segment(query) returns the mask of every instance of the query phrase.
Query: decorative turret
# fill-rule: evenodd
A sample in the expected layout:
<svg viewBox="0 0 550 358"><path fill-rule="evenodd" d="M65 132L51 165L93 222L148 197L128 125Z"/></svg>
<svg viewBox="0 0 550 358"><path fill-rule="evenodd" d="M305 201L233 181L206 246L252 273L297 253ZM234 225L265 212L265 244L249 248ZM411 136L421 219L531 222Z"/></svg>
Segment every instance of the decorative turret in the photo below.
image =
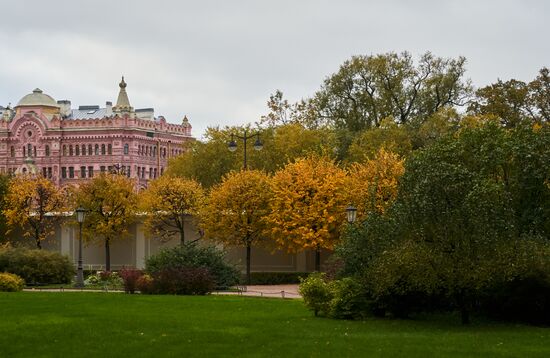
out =
<svg viewBox="0 0 550 358"><path fill-rule="evenodd" d="M182 121L182 126L186 128L189 127L190 127L189 121L186 115L185 115Z"/></svg>
<svg viewBox="0 0 550 358"><path fill-rule="evenodd" d="M116 105L113 109L113 113L129 113L133 112L133 109L130 104L126 90L126 86L127 86L126 82L124 80L124 76L122 76L122 79L119 85L120 88Z"/></svg>

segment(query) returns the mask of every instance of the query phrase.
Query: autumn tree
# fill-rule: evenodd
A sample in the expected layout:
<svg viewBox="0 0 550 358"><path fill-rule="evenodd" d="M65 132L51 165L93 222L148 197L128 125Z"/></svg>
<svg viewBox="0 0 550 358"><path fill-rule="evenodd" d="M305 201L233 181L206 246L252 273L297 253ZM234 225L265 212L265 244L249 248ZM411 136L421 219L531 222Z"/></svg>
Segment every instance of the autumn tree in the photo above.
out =
<svg viewBox="0 0 550 358"><path fill-rule="evenodd" d="M355 56L345 62L336 73L327 78L319 91L312 97L297 106L297 117L302 122L312 126L327 125L338 128L344 128L353 132L379 126L383 118L392 117L399 123L403 124L423 120L443 107L464 105L471 93L471 84L464 78L466 58L450 59L436 57L429 52L421 56L416 64L409 53L405 52L400 54L393 53L365 56Z"/></svg>
<svg viewBox="0 0 550 358"><path fill-rule="evenodd" d="M223 181L211 189L207 204L201 214L201 226L204 231L205 237L230 246L246 247L246 272L248 285L250 283L250 270L251 250L252 246L263 243L266 235L266 223L265 218L269 212L269 202L271 195L268 176L259 170L244 170L239 172L232 172L224 177Z"/></svg>
<svg viewBox="0 0 550 358"><path fill-rule="evenodd" d="M175 234L179 235L181 245L185 244L185 224L187 219L195 218L204 203L204 192L200 184L193 180L167 176L166 174L150 182L147 189L141 193L140 207L146 212L145 226L151 234L158 235L161 239L166 240L172 238Z"/></svg>
<svg viewBox="0 0 550 358"><path fill-rule="evenodd" d="M10 175L1 174L0 177L0 244L3 242L7 242L6 234L8 229L7 223L7 219L3 210L7 209L7 196L9 187L10 179Z"/></svg>
<svg viewBox="0 0 550 358"><path fill-rule="evenodd" d="M341 169L331 160L325 157L311 156L310 157L297 160L274 174L271 187L273 192L273 197L271 201L271 212L266 218L271 228L271 235L279 247L291 252L297 252L306 249L314 249L316 254L315 269L320 271L320 252L322 248L333 249L338 239L338 232L345 215L346 199L344 193L345 171Z"/></svg>
<svg viewBox="0 0 550 358"><path fill-rule="evenodd" d="M23 230L23 236L33 238L38 249L42 247L41 243L54 233L55 225L59 220L62 212L65 207L65 201L61 191L49 180L39 176L21 175L12 179L9 184L4 212L10 231L17 226Z"/></svg>
<svg viewBox="0 0 550 358"><path fill-rule="evenodd" d="M128 235L129 226L133 221L136 210L137 200L133 181L123 175L107 173L102 173L79 187L76 196L77 204L86 209L87 213L83 228L85 236L89 241L102 240L105 248L106 271L110 271L110 245L112 241L124 238Z"/></svg>
<svg viewBox="0 0 550 358"><path fill-rule="evenodd" d="M355 163L351 165L346 182L348 201L357 207L357 216L358 220L364 219L368 213L376 212L382 215L397 197L398 191L398 184L399 178L404 174L404 161L396 154L381 148L377 153L375 157L363 163Z"/></svg>

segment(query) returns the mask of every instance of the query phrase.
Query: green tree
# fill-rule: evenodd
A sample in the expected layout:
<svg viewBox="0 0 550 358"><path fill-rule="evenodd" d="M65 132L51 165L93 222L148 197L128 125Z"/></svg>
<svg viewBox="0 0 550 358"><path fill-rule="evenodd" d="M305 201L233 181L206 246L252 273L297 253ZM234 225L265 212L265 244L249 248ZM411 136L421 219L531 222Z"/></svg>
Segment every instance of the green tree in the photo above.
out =
<svg viewBox="0 0 550 358"><path fill-rule="evenodd" d="M379 126L383 118L392 117L401 124L423 120L445 106L462 106L470 96L471 88L469 81L463 79L466 60L462 57L455 59L447 59L436 57L429 52L421 56L416 65L408 52L399 54L391 53L367 56L354 56L340 67L338 72L328 77L319 91L310 99L296 106L298 120L311 126L328 125L338 128L345 128L353 132Z"/></svg>
<svg viewBox="0 0 550 358"><path fill-rule="evenodd" d="M107 173L102 173L78 187L76 194L76 203L87 210L86 219L83 226L83 233L89 241L101 240L105 248L105 256L106 270L110 271L111 267L110 263L110 245L112 241L122 239L128 236L128 230L135 217L137 202L137 198L134 187L134 182L130 179L123 175Z"/></svg>

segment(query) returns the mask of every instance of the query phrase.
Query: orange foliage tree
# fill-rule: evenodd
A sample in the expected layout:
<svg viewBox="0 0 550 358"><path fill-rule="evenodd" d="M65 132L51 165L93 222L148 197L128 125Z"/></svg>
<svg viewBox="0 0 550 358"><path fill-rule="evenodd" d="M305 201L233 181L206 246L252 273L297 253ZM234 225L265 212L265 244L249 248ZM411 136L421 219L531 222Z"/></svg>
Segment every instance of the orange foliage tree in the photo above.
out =
<svg viewBox="0 0 550 358"><path fill-rule="evenodd" d="M359 219L363 218L370 212L384 213L387 208L396 199L398 191L398 180L404 172L404 162L398 155L381 148L377 153L373 159L368 160L364 163L355 163L351 165L346 183L348 197L347 201L351 204L357 207L357 215Z"/></svg>
<svg viewBox="0 0 550 358"><path fill-rule="evenodd" d="M253 170L245 170L238 172L232 172L224 177L223 181L211 189L207 204L201 215L201 225L204 230L205 237L209 238L227 245L246 247L246 266L247 282L250 283L250 262L252 245L263 241L266 231L266 222L264 218L269 212L269 200L271 196L268 176L261 171Z"/></svg>
<svg viewBox="0 0 550 358"><path fill-rule="evenodd" d="M4 213L10 231L17 227L22 228L24 237L33 238L36 244L37 248L41 249L41 243L54 233L56 223L60 218L65 206L64 194L49 180L40 176L28 175L21 175L12 179L9 184L8 191Z"/></svg>
<svg viewBox="0 0 550 358"><path fill-rule="evenodd" d="M339 236L339 229L345 217L346 198L344 193L346 173L331 160L324 157L311 156L289 164L275 174L271 180L273 195L271 202L271 212L266 219L271 228L271 235L279 247L290 252L297 252L306 249L314 249L316 253L315 267L318 272L320 268L320 250L324 248L332 250Z"/></svg>
<svg viewBox="0 0 550 358"><path fill-rule="evenodd" d="M89 240L102 240L105 247L106 270L110 272L110 244L112 240L124 238L128 235L128 230L129 226L134 220L137 203L137 199L132 180L123 175L107 173L102 173L79 187L76 192L76 203L87 210L86 219L83 227L84 233L84 237Z"/></svg>
<svg viewBox="0 0 550 358"><path fill-rule="evenodd" d="M199 183L194 180L172 177L165 175L151 181L146 191L141 194L140 204L141 208L146 212L145 227L149 233L157 235L162 239L167 240L171 238L174 234L178 234L182 245L185 243L185 222L191 218L195 218L200 208L204 205L205 197L204 191Z"/></svg>

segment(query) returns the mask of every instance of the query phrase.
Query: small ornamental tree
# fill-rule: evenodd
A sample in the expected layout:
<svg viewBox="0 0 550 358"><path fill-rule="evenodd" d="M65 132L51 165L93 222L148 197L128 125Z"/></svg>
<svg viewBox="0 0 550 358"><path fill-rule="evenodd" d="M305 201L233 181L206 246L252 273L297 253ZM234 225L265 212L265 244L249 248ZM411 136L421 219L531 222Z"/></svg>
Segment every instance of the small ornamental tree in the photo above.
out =
<svg viewBox="0 0 550 358"><path fill-rule="evenodd" d="M266 225L265 217L269 214L269 202L271 195L268 176L262 172L255 170L245 170L238 172L233 172L223 178L222 183L212 188L206 206L201 215L201 225L207 238L232 246L246 247L246 266L247 282L250 283L250 269L251 247L265 239Z"/></svg>
<svg viewBox="0 0 550 358"><path fill-rule="evenodd" d="M344 192L346 175L345 171L341 169L330 159L323 157L311 156L289 164L283 169L274 174L271 182L273 197L271 201L271 212L266 218L270 226L272 236L278 246L290 252L296 252L308 249L314 249L316 253L315 267L316 271L320 271L320 252L322 248L333 249L339 237L339 228L344 220L346 203Z"/></svg>
<svg viewBox="0 0 550 358"><path fill-rule="evenodd" d="M185 243L185 226L186 218L195 217L199 210L204 204L205 196L204 192L200 184L193 180L167 176L165 175L151 182L147 190L143 192L141 203L141 208L146 212L147 216L145 222L146 229L152 234L157 235L164 240L170 239L174 234L178 234L182 245Z"/></svg>
<svg viewBox="0 0 550 358"><path fill-rule="evenodd" d="M88 182L81 185L77 192L76 197L77 203L88 211L86 217L83 228L85 236L88 240L102 240L105 247L106 270L110 272L110 245L111 241L123 238L127 236L129 226L133 220L136 209L136 204L137 200L132 180L123 175L115 174L102 173Z"/></svg>
<svg viewBox="0 0 550 358"><path fill-rule="evenodd" d="M33 238L38 249L42 247L41 243L47 238L54 233L56 221L60 218L60 213L65 207L65 201L61 191L49 180L42 177L27 175L22 175L14 178L10 182L6 202L4 213L7 223L11 230L16 227L20 227L23 231L23 237Z"/></svg>

